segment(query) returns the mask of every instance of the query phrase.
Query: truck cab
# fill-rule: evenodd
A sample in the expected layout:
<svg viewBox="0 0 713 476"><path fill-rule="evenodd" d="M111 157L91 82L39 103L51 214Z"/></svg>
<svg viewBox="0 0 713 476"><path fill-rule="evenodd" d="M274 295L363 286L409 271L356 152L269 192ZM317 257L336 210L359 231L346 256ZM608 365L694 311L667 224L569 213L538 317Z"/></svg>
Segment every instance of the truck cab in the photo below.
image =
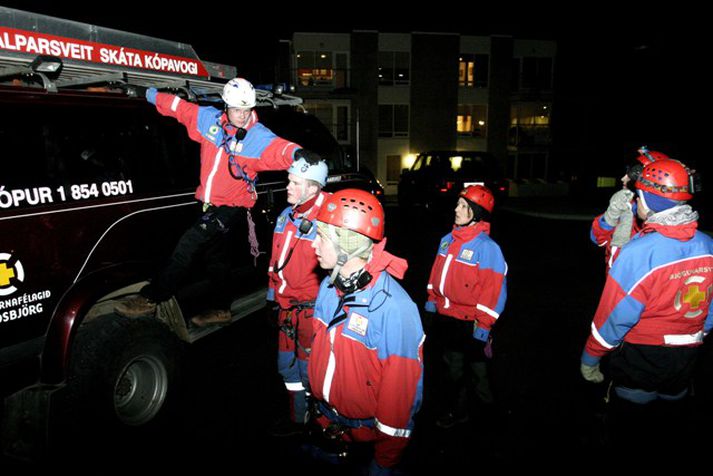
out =
<svg viewBox="0 0 713 476"><path fill-rule="evenodd" d="M115 302L137 293L170 254L181 235L200 214L200 204L193 197L199 178L199 149L177 121L162 116L144 99L127 94L130 85L159 88L200 104L220 104L219 96L226 81L236 75L235 68L202 61L190 45L0 7L0 162L0 368L4 409L0 418L1 440L4 453L39 460L52 444L53 426L58 421L140 427L162 417L179 376L181 357L186 347L222 328L190 328L186 318L199 311L206 283L195 279L159 308L155 317L127 319L113 313ZM258 118L273 132L321 154L331 167L326 191L355 186L383 196L381 187L366 175L346 169L339 144L319 121L301 108L301 98L258 89ZM246 229L235 229L233 233L232 278L236 283L231 309L234 322L265 307L268 253L250 256ZM251 210L261 251L269 252L275 218L286 205L287 172L260 173L257 185L258 202Z"/></svg>

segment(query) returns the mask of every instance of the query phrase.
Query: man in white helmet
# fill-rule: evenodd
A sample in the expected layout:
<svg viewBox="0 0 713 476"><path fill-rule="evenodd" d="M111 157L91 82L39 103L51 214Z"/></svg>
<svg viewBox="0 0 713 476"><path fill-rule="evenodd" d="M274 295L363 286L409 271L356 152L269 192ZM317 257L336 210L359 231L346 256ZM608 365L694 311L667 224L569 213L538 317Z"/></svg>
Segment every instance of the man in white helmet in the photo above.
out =
<svg viewBox="0 0 713 476"><path fill-rule="evenodd" d="M134 93L144 94L148 101L156 106L159 113L176 119L185 126L191 138L201 145L200 183L194 196L202 205L201 216L181 237L168 263L139 294L118 304L114 309L118 314L128 317L151 315L155 312L157 304L171 298L190 275L197 256L201 256L207 273L211 291L206 302L202 304L203 312L191 319L195 326L231 323L230 304L231 296L229 244L226 238L229 230L247 219L252 254L257 257L258 251L249 210L255 204L257 197L255 186L258 172L266 170L283 170L302 157L311 163L320 159L296 144L277 136L259 122L255 111L256 93L251 83L243 78L233 78L224 87L222 96L225 106L222 111L212 106L201 106L171 94L159 92L154 88Z"/></svg>
<svg viewBox="0 0 713 476"><path fill-rule="evenodd" d="M320 277L317 272L317 259L311 247L317 231L314 221L328 194L321 191L326 182L329 169L323 160L313 165L300 158L292 164L288 170L287 201L289 205L278 217L274 231L272 253L268 271L269 285L267 300L275 302L278 306L277 323L279 328L277 365L288 392L289 400L289 422L282 418L276 419L272 432L275 436L286 436L301 432L307 420L308 412L306 393L307 383L307 360L311 344L314 303L319 289Z"/></svg>

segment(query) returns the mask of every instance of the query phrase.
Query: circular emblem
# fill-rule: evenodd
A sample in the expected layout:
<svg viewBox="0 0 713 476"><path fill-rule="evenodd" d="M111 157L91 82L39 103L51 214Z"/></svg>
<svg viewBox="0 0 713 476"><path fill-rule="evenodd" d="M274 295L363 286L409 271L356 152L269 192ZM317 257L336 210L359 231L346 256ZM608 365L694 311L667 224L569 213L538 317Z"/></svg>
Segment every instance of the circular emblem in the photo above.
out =
<svg viewBox="0 0 713 476"><path fill-rule="evenodd" d="M705 280L704 276L690 276L684 283L684 287L679 289L674 299L674 308L678 311L685 310L684 318L695 318L703 314L709 305L711 294L711 287L706 288L704 284Z"/></svg>
<svg viewBox="0 0 713 476"><path fill-rule="evenodd" d="M14 293L17 289L16 285L24 281L25 276L22 264L19 260L13 259L12 255L5 253L0 253L0 296L6 296Z"/></svg>

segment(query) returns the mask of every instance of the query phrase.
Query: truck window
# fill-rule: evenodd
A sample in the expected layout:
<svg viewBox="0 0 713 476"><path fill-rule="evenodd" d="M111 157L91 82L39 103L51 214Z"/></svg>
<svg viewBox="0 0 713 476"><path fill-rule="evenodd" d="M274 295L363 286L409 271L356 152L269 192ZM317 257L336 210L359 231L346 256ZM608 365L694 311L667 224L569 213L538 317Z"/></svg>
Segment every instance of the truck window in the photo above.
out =
<svg viewBox="0 0 713 476"><path fill-rule="evenodd" d="M112 104L115 99L87 101L72 97L72 103L60 97L50 99L43 97L42 102L4 103L4 112L0 117L0 140L3 145L3 172L2 184L6 190L37 187L56 187L119 181L131 181L134 193L161 192L181 188L192 189L197 183L199 162L197 145L187 139L183 128L174 121L158 116L142 103ZM14 208L32 205L25 200Z"/></svg>

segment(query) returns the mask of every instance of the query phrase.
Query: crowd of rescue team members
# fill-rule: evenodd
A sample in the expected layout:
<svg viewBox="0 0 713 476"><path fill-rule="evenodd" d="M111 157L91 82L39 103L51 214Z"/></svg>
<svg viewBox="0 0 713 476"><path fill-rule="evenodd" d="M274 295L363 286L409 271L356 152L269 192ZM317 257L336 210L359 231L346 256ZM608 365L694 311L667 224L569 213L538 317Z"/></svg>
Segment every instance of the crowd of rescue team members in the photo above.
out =
<svg viewBox="0 0 713 476"><path fill-rule="evenodd" d="M138 295L119 303L115 312L130 318L154 313L158 304L172 297L198 260L203 260L215 290L207 310L190 319L194 327L231 323L230 305L224 287L228 282L227 231L241 221L251 224L250 209L256 201L255 182L259 171L288 169L287 206L276 220L268 272L268 299L275 307L278 346L277 367L289 397L288 420L276 421L272 434L315 433L332 443L371 442L375 451L367 472L372 475L391 474L409 441L422 400L424 332L419 309L399 283L409 265L385 250L385 213L378 199L366 192L350 188L330 194L323 191L328 175L327 163L316 154L279 137L258 122L255 90L247 80L237 77L226 84L223 92L224 110L193 104L176 96L151 89L138 91L164 115L176 118L201 146L200 184L194 197L203 204L201 217L182 236L167 264ZM590 238L605 249L608 277L581 359L581 375L590 382L603 382L600 360L607 355L613 408L631 405L642 408L654 401L680 402L689 392L697 350L713 324L710 311L713 283L713 239L696 230L698 214L688 205L695 187L695 173L680 162L644 147L621 181L623 187L613 195L606 211L594 219ZM428 282L424 312L441 366L434 379L439 389L437 426L448 429L473 417L470 402L492 403L486 361L492 357L492 329L505 309L507 265L500 247L490 236L490 222L496 201L491 190L476 184L462 190L455 205L453 229L440 240ZM345 447L327 449L314 440L308 449L313 456L339 461ZM255 246L254 231L248 237ZM619 410L616 420L627 414Z"/></svg>

